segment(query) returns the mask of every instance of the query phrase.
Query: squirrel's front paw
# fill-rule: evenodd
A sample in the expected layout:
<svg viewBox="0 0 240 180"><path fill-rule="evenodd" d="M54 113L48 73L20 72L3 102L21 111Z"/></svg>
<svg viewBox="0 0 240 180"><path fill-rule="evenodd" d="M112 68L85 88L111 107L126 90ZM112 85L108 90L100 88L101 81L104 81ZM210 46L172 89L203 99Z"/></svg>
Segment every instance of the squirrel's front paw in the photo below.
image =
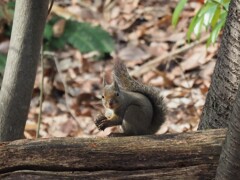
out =
<svg viewBox="0 0 240 180"><path fill-rule="evenodd" d="M107 119L104 115L100 114L101 115L98 115L95 121L95 125L99 128L98 129L103 131L107 126L106 125L108 120Z"/></svg>
<svg viewBox="0 0 240 180"><path fill-rule="evenodd" d="M100 121L102 122L98 125L99 130L100 130L104 131L107 127L107 124L109 120L105 119L107 120Z"/></svg>

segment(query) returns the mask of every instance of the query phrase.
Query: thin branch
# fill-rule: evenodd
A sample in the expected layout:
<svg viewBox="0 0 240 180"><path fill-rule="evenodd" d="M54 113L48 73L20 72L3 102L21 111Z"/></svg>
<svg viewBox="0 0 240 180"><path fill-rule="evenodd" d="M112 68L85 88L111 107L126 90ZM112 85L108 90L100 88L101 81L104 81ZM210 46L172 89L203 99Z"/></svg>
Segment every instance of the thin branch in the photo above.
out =
<svg viewBox="0 0 240 180"><path fill-rule="evenodd" d="M54 2L54 0L51 0L51 1L48 11L48 15L49 15L53 6Z"/></svg>
<svg viewBox="0 0 240 180"><path fill-rule="evenodd" d="M43 54L43 44L42 44L40 52L41 69L41 76L40 91L40 101L39 110L38 121L36 133L36 138L39 138L40 134L39 136L40 127L42 120L42 107L43 99L44 83L44 69ZM50 14L54 1L55 0L51 0L51 1L48 11L48 15Z"/></svg>
<svg viewBox="0 0 240 180"><path fill-rule="evenodd" d="M69 102L69 95L68 95L69 93L68 88L63 75L59 66L58 60L57 59L55 53L47 51L44 51L44 55L50 56L54 61L58 72L60 76L60 78L62 81L64 88L65 92L65 96L66 106L68 111L72 117L75 121L78 127L78 129L80 128L79 124L77 120L77 118L71 110L71 109L68 102Z"/></svg>
<svg viewBox="0 0 240 180"><path fill-rule="evenodd" d="M40 100L39 110L38 121L36 134L36 138L39 138L40 134L39 136L40 127L42 119L42 109L43 99L44 83L44 69L43 54L43 44L41 47L40 59L41 63L41 76L40 91L40 98L39 102Z"/></svg>

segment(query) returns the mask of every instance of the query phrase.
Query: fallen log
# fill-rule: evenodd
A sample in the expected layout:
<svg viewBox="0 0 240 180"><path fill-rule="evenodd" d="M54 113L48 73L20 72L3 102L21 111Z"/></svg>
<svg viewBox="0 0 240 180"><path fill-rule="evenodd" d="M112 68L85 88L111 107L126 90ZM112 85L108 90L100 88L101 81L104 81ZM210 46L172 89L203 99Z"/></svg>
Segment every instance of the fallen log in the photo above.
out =
<svg viewBox="0 0 240 180"><path fill-rule="evenodd" d="M0 179L59 179L63 178L84 179L124 179L128 178L135 179L181 179L185 178L190 179L214 179L222 144L226 134L226 129L218 129L216 130L210 130L187 133L144 136L126 137L86 138L57 138L29 140L20 140L9 142L0 143Z"/></svg>

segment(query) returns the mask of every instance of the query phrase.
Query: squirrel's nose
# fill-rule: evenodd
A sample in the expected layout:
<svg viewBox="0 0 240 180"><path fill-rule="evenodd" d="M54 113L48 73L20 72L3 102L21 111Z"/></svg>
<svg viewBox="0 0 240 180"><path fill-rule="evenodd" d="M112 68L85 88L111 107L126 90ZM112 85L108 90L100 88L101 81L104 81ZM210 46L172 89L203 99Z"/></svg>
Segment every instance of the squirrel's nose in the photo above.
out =
<svg viewBox="0 0 240 180"><path fill-rule="evenodd" d="M109 102L109 106L112 107L114 103L115 102L111 99Z"/></svg>

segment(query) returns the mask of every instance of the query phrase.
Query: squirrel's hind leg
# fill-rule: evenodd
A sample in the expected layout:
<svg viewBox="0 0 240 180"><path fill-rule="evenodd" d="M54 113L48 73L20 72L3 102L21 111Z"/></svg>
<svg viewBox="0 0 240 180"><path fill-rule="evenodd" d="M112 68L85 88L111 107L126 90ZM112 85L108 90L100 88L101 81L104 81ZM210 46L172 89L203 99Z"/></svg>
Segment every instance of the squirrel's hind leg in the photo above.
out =
<svg viewBox="0 0 240 180"><path fill-rule="evenodd" d="M131 105L131 107L130 105L125 113L124 118L122 125L122 129L124 134L131 136L132 135L143 135L148 134L148 131L151 124L151 120L148 120L152 118L152 114L145 114L147 113L138 106L134 105Z"/></svg>

